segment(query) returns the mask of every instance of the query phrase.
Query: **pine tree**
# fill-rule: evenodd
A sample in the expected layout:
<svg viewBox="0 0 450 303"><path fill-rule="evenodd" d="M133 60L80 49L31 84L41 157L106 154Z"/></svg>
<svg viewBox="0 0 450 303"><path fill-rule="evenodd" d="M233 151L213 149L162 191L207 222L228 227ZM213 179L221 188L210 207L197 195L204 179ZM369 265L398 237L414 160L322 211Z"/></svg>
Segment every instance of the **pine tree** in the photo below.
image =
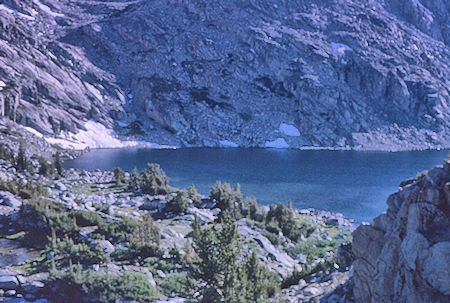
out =
<svg viewBox="0 0 450 303"><path fill-rule="evenodd" d="M202 202L201 197L198 192L194 184L191 184L188 189L187 191L187 195L189 199L191 199L193 204L197 207L200 207Z"/></svg>
<svg viewBox="0 0 450 303"><path fill-rule="evenodd" d="M193 273L194 278L200 281L200 297L196 298L199 302L244 302L243 289L241 281L237 259L240 252L240 246L237 240L237 231L234 219L229 213L222 216L220 227L217 223L210 227L202 230L199 225L196 219L192 225L193 231L193 247L200 261L194 266L195 270Z"/></svg>
<svg viewBox="0 0 450 303"><path fill-rule="evenodd" d="M189 205L187 201L187 193L183 191L179 191L175 197L173 197L167 201L167 207L168 211L176 214L185 213Z"/></svg>
<svg viewBox="0 0 450 303"><path fill-rule="evenodd" d="M115 167L113 171L116 185L118 186L122 185L125 181L125 174L123 170L119 167Z"/></svg>
<svg viewBox="0 0 450 303"><path fill-rule="evenodd" d="M28 164L28 162L23 145L21 144L19 147L18 154L15 163L15 168L18 170L24 170L27 168Z"/></svg>
<svg viewBox="0 0 450 303"><path fill-rule="evenodd" d="M162 169L161 169L159 164L153 163L147 163L147 170L141 172L140 177L140 188L143 193L152 195L167 194L169 190L169 186L168 185L169 179Z"/></svg>
<svg viewBox="0 0 450 303"><path fill-rule="evenodd" d="M259 262L255 252L253 251L251 255L247 257L246 261L245 266L246 277L248 282L246 289L246 297L249 302L263 302L263 298L267 296L265 291L266 287L265 282L265 272L263 267L259 266Z"/></svg>
<svg viewBox="0 0 450 303"><path fill-rule="evenodd" d="M61 176L63 176L63 171L61 159L60 154L59 152L56 152L55 157L55 164L54 164L58 175Z"/></svg>
<svg viewBox="0 0 450 303"><path fill-rule="evenodd" d="M38 158L39 166L40 164L38 172L41 176L48 176L52 174L53 169L46 159L43 157L41 156Z"/></svg>
<svg viewBox="0 0 450 303"><path fill-rule="evenodd" d="M139 190L139 176L138 171L136 167L135 167L132 169L132 173L131 173L128 185L128 187L130 190L135 191Z"/></svg>

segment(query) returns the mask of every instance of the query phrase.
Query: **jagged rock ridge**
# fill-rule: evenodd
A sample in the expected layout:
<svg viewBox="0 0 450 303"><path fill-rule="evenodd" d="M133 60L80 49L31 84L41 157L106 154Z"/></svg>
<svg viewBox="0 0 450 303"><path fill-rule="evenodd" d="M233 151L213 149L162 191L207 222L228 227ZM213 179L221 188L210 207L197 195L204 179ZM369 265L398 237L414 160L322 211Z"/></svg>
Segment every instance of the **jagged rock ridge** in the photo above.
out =
<svg viewBox="0 0 450 303"><path fill-rule="evenodd" d="M361 225L354 231L352 246L355 259L353 263L354 271L354 294L356 302L447 302L450 295L450 271L447 265L450 264L450 161L446 160L442 166L438 166L417 180L410 180L402 183L399 191L391 195L387 200L388 206L387 212L375 218L371 225Z"/></svg>
<svg viewBox="0 0 450 303"><path fill-rule="evenodd" d="M14 48L20 60L11 60L13 55L3 52L0 79L5 79L11 65L19 78L36 79L34 86L29 87L31 81L18 81L23 99L17 110L18 121L47 132L81 128L85 119L94 119L111 127L116 120L115 129L124 136L139 136L155 142L191 146L237 145L242 146L282 146L299 147L307 145L377 149L450 147L449 47L448 6L442 1L350 1L336 0L315 4L305 1L165 1L101 2L33 0L29 9L34 21L1 9L3 27L16 29L35 42L24 50L14 35L5 35L1 38ZM29 73L26 66L35 64L37 70L62 70L54 86L54 79ZM300 135L287 134L279 128L283 124L295 127ZM42 58L36 62L30 59L36 53ZM8 0L6 6L18 5L15 0ZM41 10L43 5L50 9L50 15ZM31 29L25 25L35 23L40 26ZM52 118L50 130L47 115ZM5 22L12 17L18 22ZM40 110L31 114L31 108ZM70 109L70 116L63 115Z"/></svg>

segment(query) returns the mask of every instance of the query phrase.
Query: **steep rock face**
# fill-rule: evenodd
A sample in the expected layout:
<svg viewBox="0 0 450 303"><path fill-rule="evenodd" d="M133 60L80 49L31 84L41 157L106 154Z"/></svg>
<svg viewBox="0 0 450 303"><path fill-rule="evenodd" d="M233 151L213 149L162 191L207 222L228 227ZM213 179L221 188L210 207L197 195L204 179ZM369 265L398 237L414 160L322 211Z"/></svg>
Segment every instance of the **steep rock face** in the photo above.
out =
<svg viewBox="0 0 450 303"><path fill-rule="evenodd" d="M354 294L356 302L447 302L450 295L450 270L448 266L450 262L450 161L446 160L444 164L433 169L425 176L417 180L411 180L388 198L388 208L387 212L375 218L372 225L361 225L354 231L352 247L355 259L354 264Z"/></svg>
<svg viewBox="0 0 450 303"><path fill-rule="evenodd" d="M62 131L75 132L80 129L84 129L84 121L91 119L98 121L108 126L112 126L112 117L116 116L121 110L124 98L120 90L114 81L114 77L95 67L84 55L82 50L73 46L57 41L59 34L64 31L72 17L59 5L57 1L52 2L55 6L49 6L37 0L27 1L5 0L0 3L0 117L5 116L22 124L33 128L46 135L58 134ZM75 15L80 17L80 12Z"/></svg>
<svg viewBox="0 0 450 303"><path fill-rule="evenodd" d="M123 136L137 136L154 142L191 146L283 146L298 147L306 145L379 149L450 147L450 107L449 87L448 8L442 0L416 1L334 0L313 4L309 1L242 0L198 1L71 1L39 0L27 1L7 0L0 12L0 20L6 30L1 38L5 51L0 53L0 80L5 81L11 73L21 93L19 105L8 104L8 109L17 107L17 120L47 133L82 128L86 119L93 119L113 128ZM282 125L297 128L295 134L283 132Z"/></svg>

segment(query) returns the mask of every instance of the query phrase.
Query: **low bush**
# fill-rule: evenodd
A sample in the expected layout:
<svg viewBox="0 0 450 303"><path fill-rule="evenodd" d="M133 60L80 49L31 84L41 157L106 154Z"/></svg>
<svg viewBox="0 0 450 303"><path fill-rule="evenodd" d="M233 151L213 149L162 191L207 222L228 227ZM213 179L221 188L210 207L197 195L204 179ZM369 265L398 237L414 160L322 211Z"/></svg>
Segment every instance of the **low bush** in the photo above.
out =
<svg viewBox="0 0 450 303"><path fill-rule="evenodd" d="M327 253L331 251L335 252L340 244L344 242L344 240L325 240L309 239L304 242L298 243L294 246L287 249L288 254L293 257L297 256L298 254L302 254L307 256L307 260L311 261L314 257L321 258L325 257Z"/></svg>
<svg viewBox="0 0 450 303"><path fill-rule="evenodd" d="M185 297L189 295L190 290L187 289L187 285L195 282L193 281L187 281L190 279L186 273L181 273L175 272L177 273L170 273L164 278L158 281L158 286L160 287L161 291L164 295L172 297L175 296L183 296Z"/></svg>
<svg viewBox="0 0 450 303"><path fill-rule="evenodd" d="M50 278L50 285L55 295L51 297L54 302L103 302L107 303L117 301L115 300L128 301L149 302L160 297L154 287L149 283L148 279L144 274L133 272L126 272L121 276L114 276L106 274L102 274L91 270L84 271L78 266L74 266L73 270L61 273L53 274Z"/></svg>
<svg viewBox="0 0 450 303"><path fill-rule="evenodd" d="M103 222L99 224L99 228L94 232L103 236L114 244L115 243L126 242L130 242L133 234L139 225L139 221L125 216L120 219L122 220L107 222Z"/></svg>
<svg viewBox="0 0 450 303"><path fill-rule="evenodd" d="M281 283L281 288L283 289L288 288L293 285L297 285L299 283L300 279L302 279L312 274L322 271L330 271L334 268L334 264L338 261L335 259L331 259L333 260L328 260L317 264L309 269L304 269L301 271L297 271L294 267L294 270L291 275L288 276L283 279Z"/></svg>
<svg viewBox="0 0 450 303"><path fill-rule="evenodd" d="M94 212L82 210L74 210L69 213L69 217L75 219L77 225L81 227L98 225L104 220L102 220L101 216Z"/></svg>
<svg viewBox="0 0 450 303"><path fill-rule="evenodd" d="M61 238L67 236L73 239L78 239L80 229L73 218L69 218L65 212L65 206L61 203L44 199L36 199L24 204L20 212L21 217L23 218L25 223L23 226L28 232L24 240L27 245L39 247L43 247L48 243L50 238Z"/></svg>
<svg viewBox="0 0 450 303"><path fill-rule="evenodd" d="M103 251L99 245L92 249L84 243L75 244L73 240L65 236L62 240L57 241L55 248L51 247L52 245L47 249L52 252L59 261L59 265L64 267L70 264L81 264L84 266L88 266L94 264L98 264L107 263L109 260L108 255Z"/></svg>

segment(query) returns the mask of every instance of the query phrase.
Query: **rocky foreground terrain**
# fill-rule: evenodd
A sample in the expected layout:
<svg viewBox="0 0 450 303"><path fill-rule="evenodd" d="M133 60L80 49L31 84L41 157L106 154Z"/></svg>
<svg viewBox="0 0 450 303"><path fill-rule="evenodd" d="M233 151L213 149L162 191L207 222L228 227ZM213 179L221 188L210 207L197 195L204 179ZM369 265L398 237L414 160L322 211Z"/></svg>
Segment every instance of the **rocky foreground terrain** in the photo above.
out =
<svg viewBox="0 0 450 303"><path fill-rule="evenodd" d="M5 122L0 128L0 299L6 302L121 302L137 301L166 302L183 302L190 300L201 302L216 302L202 290L208 282L197 276L206 257L201 252L198 234L209 235L214 247L220 245L219 260L234 251L235 264L245 264L235 273L240 273L248 266L249 255L254 254L254 268L258 275L253 276L247 271L250 283L240 280L247 293L246 302L447 302L450 295L450 272L447 265L450 261L448 232L450 228L450 161L445 159L444 164L401 183L399 189L387 199L388 210L374 219L371 225L364 224L355 229L354 224L341 215L312 209L294 210L282 205L261 208L253 199L243 199L238 187L233 188L221 183L207 196L201 196L192 187L187 190L171 188L162 173L155 170L142 174L104 171L61 170L52 154L57 152L65 157L74 156L72 152L60 150L47 144L40 138L26 132L27 149L19 147L24 146L23 127ZM223 244L213 233L226 230L235 231ZM147 193L142 181L147 178L153 180L149 189L167 190ZM232 214L235 218L230 225L225 225L224 214ZM216 270L210 263L206 268L210 271ZM258 295L248 297L250 291ZM27 160L21 160L21 152ZM251 288L253 284L264 286Z"/></svg>
<svg viewBox="0 0 450 303"><path fill-rule="evenodd" d="M246 299L250 302L268 302L317 301L322 297L331 297L336 302L352 302L351 288L340 286L349 280L349 260L337 261L337 249L340 243L350 243L353 223L341 215L312 209L294 210L282 205L267 207L260 207L254 199L243 199L237 187L233 189L224 184L219 186L222 197L215 195L212 188L210 196L202 196L192 191L167 187L167 193L155 192L146 194L142 184L139 189L133 189L133 174L104 171L59 170L53 154L57 152L65 157L74 156L71 152L59 150L42 142L43 139L26 132L27 138L22 136L23 128L12 123L0 126L0 300L7 302L101 302L184 302L188 298L201 302L216 302L207 298L202 300L196 299L192 284L193 273L198 270L200 254L195 239L195 223L204 231L212 226L220 228L217 222L224 213L234 213L237 219L231 225L237 233L230 243L237 254L236 264L244 263L249 254L255 254L260 274L264 273L264 287L255 299ZM224 206L224 200L240 206ZM250 283L257 283L258 279L249 277ZM139 179L144 179L150 175L141 173ZM208 270L214 271L214 266L208 265ZM197 279L193 285L203 285ZM162 178L158 172L155 180Z"/></svg>
<svg viewBox="0 0 450 303"><path fill-rule="evenodd" d="M389 150L450 147L449 46L450 40L448 0L337 0L314 3L310 1L253 0L193 1L145 1L3 0L0 4L0 114L32 128L49 137L55 136L74 141L84 141L75 135L100 125L119 134L123 140L140 140L179 146L199 146L324 147Z"/></svg>

